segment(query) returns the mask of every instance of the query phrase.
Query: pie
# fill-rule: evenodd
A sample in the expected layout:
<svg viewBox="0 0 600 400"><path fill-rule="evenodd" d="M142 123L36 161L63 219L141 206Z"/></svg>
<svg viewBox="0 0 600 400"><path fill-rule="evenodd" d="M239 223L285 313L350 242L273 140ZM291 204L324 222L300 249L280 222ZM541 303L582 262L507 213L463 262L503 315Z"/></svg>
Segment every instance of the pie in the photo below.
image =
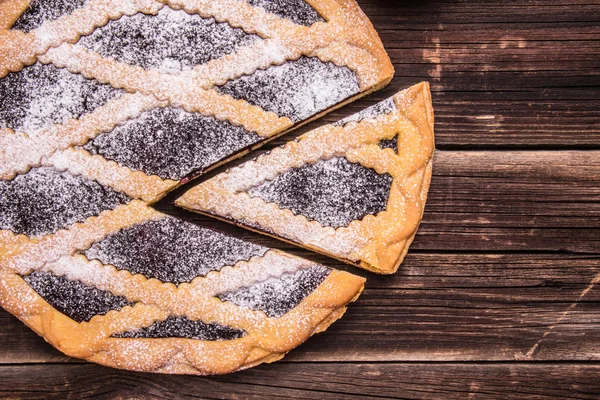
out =
<svg viewBox="0 0 600 400"><path fill-rule="evenodd" d="M394 70L372 25L353 0L0 0L0 304L65 354L109 366L140 371L197 374L225 373L276 360L314 334L326 329L362 291L364 279L157 212L151 205L172 189L331 110L387 85Z"/></svg>
<svg viewBox="0 0 600 400"><path fill-rule="evenodd" d="M421 83L403 91L388 99L336 123L318 128L283 146L205 181L186 192L175 204L184 208L220 218L244 227L291 242L374 272L389 274L397 271L414 237L422 216L431 175L434 145L433 126L433 114L428 83Z"/></svg>

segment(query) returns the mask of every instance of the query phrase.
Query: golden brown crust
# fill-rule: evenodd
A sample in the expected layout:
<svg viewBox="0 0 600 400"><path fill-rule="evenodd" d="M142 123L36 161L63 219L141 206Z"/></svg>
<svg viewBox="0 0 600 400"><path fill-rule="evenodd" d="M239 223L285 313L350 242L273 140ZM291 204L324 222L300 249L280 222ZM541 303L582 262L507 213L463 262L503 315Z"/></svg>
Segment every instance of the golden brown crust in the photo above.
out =
<svg viewBox="0 0 600 400"><path fill-rule="evenodd" d="M41 164L47 166L52 166L61 171L68 171L73 175L80 175L96 181L103 185L134 198L143 200L148 203L153 203L163 197L166 193L179 185L179 181L161 178L155 175L148 175L140 171L133 171L127 167L119 166L115 161L109 161L98 155L93 155L85 150L72 148L56 152Z"/></svg>
<svg viewBox="0 0 600 400"><path fill-rule="evenodd" d="M278 359L312 335L323 330L343 314L346 305L358 296L365 280L342 271L332 271L324 281L298 305L279 318L268 317L264 313L219 300L215 295L231 291L287 273L314 266L312 262L271 249L262 257L254 257L178 286L118 270L112 266L89 260L77 253L109 235L136 224L164 216L139 202L135 201L62 231L39 239L29 239L0 230L1 243L13 243L8 248L0 247L0 305L15 315L54 346L68 355L113 367L152 372L203 374L225 373ZM49 272L123 297L136 305L94 316L89 322L78 323L55 309L33 290L21 277L35 271ZM247 332L242 338L226 341L211 341L175 338L159 339L130 339L110 337L117 333L148 326L170 316L183 316L208 323L221 323Z"/></svg>
<svg viewBox="0 0 600 400"><path fill-rule="evenodd" d="M6 30L11 28L11 27L27 8L29 4L29 0L0 0L0 30Z"/></svg>
<svg viewBox="0 0 600 400"><path fill-rule="evenodd" d="M318 128L275 150L215 177L193 188L177 200L176 204L184 208L223 218L314 250L379 273L392 273L397 270L417 229L422 216L431 174L431 161L434 147L433 130L433 116L428 83L420 83L394 96L396 110L388 114L339 127L329 125ZM360 220L353 221L346 227L337 228L325 227L314 221L256 197L250 197L246 191L291 169L340 155L355 163L391 175L393 179L386 210L376 215L369 215ZM398 135L398 153L378 146L379 141L392 138Z"/></svg>

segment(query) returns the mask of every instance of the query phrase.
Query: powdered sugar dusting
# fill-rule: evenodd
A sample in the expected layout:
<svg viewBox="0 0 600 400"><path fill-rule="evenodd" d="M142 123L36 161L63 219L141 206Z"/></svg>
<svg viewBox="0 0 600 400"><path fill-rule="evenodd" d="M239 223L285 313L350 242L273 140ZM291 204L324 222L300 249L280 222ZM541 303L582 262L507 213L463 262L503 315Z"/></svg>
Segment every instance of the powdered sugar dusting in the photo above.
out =
<svg viewBox="0 0 600 400"><path fill-rule="evenodd" d="M265 70L259 70L248 76L241 77L215 89L220 93L229 95L237 99L242 99L278 115L287 117L296 123L306 119L360 92L360 88L355 73L347 67L338 66L330 62L325 63L314 57L302 57L297 60L287 62L278 66L273 66Z"/></svg>
<svg viewBox="0 0 600 400"><path fill-rule="evenodd" d="M253 197L259 197L268 202L276 203L280 208L289 209L296 214L300 214L325 226L330 226L335 228L346 226L354 220L361 220L364 216L377 213L385 210L387 203L393 177L387 174L380 174L359 164L353 163L342 157L337 157L327 160L321 160L314 164L306 164L299 168L292 169L270 181L265 182L248 190L248 194Z"/></svg>
<svg viewBox="0 0 600 400"><path fill-rule="evenodd" d="M243 337L247 332L217 323L212 323L208 324L198 320L191 320L185 317L171 316L163 321L158 321L148 327L128 331L112 335L112 337L119 338L170 338L172 337L211 341L222 340L231 340Z"/></svg>
<svg viewBox="0 0 600 400"><path fill-rule="evenodd" d="M107 159L115 161L134 170L140 170L149 175L157 175L164 179L179 180L187 176L197 175L204 169L234 153L260 141L261 137L255 133L225 121L218 120L213 117L205 117L196 113L189 113L180 109L166 108L158 108L144 113L137 118L117 127L113 131L101 134L83 147L93 154L100 154Z"/></svg>
<svg viewBox="0 0 600 400"><path fill-rule="evenodd" d="M118 269L125 269L134 274L142 274L148 278L156 278L163 282L169 282L177 284L190 281L199 276L204 276L211 271L219 270L225 266L233 266L238 262L256 256L263 256L269 249L264 247L240 240L222 233L171 217L167 216L159 220L146 222L120 232L92 245L84 254L90 259L99 259L102 263L114 265Z"/></svg>
<svg viewBox="0 0 600 400"><path fill-rule="evenodd" d="M34 236L53 233L74 223L83 221L89 217L98 215L104 210L113 209L119 205L129 202L130 198L126 195L105 187L94 181L78 176L74 176L66 172L60 172L50 167L33 168L28 173L18 176L10 181L0 181L0 229L7 229L19 234Z"/></svg>
<svg viewBox="0 0 600 400"><path fill-rule="evenodd" d="M95 315L103 315L112 310L119 310L126 306L132 306L133 304L129 302L123 297L114 295L109 292L100 290L77 281L72 281L62 276L55 275L49 272L43 272L37 271L22 278L45 300L53 307L78 323L87 322Z"/></svg>
<svg viewBox="0 0 600 400"><path fill-rule="evenodd" d="M295 23L306 26L310 26L316 22L324 22L325 20L320 16L316 10L303 0L243 0L251 5L260 7L271 13L283 18L290 20Z"/></svg>
<svg viewBox="0 0 600 400"><path fill-rule="evenodd" d="M32 0L28 8L19 18L11 28L28 32L39 27L45 22L55 20L60 17L71 13L75 10L82 7L87 0Z"/></svg>
<svg viewBox="0 0 600 400"><path fill-rule="evenodd" d="M238 28L233 28L226 23L217 23L213 18L205 19L197 15L191 15L184 11L165 7L155 15L148 15L141 13L131 16L124 16L116 21L112 21L103 27L96 29L91 35L80 38L79 44L104 56L114 58L118 61L147 68L152 68L168 73L174 73L184 70L189 70L195 66L234 52L261 39L257 35L248 34Z"/></svg>
<svg viewBox="0 0 600 400"><path fill-rule="evenodd" d="M384 114L388 114L397 109L396 108L395 102L393 97L391 97L350 116L347 117L333 124L335 126L344 126L351 122L359 122L365 119L375 119L379 115Z"/></svg>
<svg viewBox="0 0 600 400"><path fill-rule="evenodd" d="M294 273L286 274L276 278L270 278L266 280L235 291L218 295L219 298L224 301L230 301L237 305L263 311L270 317L280 317L288 312L295 307L321 284L332 270L320 265L315 265L307 269L300 269Z"/></svg>
<svg viewBox="0 0 600 400"><path fill-rule="evenodd" d="M61 124L72 118L78 118L104 104L120 95L122 91L112 87L56 67L39 63L25 68L18 72L9 74L4 78L0 80L0 128L7 128L27 133L31 135L43 128L47 128L53 124Z"/></svg>

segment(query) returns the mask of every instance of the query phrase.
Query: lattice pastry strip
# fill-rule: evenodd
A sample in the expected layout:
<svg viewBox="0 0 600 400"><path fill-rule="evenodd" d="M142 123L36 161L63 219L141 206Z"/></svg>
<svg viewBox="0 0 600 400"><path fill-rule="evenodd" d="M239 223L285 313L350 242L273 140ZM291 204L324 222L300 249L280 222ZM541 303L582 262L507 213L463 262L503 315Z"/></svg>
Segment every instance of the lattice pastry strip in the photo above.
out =
<svg viewBox="0 0 600 400"><path fill-rule="evenodd" d="M104 132L109 132L115 129L118 125L135 118L146 111L157 107L162 104L152 96L139 94L126 94L113 100L78 119L71 119L62 124L48 127L35 132L30 135L4 128L0 128L0 161L0 179L5 180L11 179L18 173L24 173L32 166L40 165L43 157L51 155L57 150L66 149L71 146L83 145L89 140Z"/></svg>
<svg viewBox="0 0 600 400"><path fill-rule="evenodd" d="M126 167L122 167L113 161L109 161L98 155L93 155L82 149L72 148L56 152L42 163L42 165L52 166L60 170L68 171L72 174L83 176L115 190L126 194L132 198L137 198L152 203L159 199L182 182L168 179L162 179L155 175L147 175L140 171L133 171Z"/></svg>
<svg viewBox="0 0 600 400"><path fill-rule="evenodd" d="M249 133L257 136L252 145L257 146L289 130L294 124L314 118L331 109L385 85L391 79L393 69L375 31L354 1L308 1L320 16L320 21L304 26L240 0L223 0L219 2L195 0L174 0L163 3L151 0L87 0L81 7L54 20L46 21L26 34L17 30L0 30L6 39L0 50L0 76L16 71L37 60L130 92L137 92L162 100L161 106L176 107L243 127ZM241 43L228 53L217 52L188 71L163 72L154 65L143 67L129 64L87 48L112 38L110 29L106 34L102 30L145 14L168 20L176 26L195 16L215 19L228 25L225 31ZM28 156L15 151L36 141L31 132L13 135L8 130L0 132L0 142L11 144L12 151L0 152L0 177L8 179L32 166L37 166L42 156L50 157L54 151L81 144L82 140L92 138L101 132L87 129L85 135L70 121L65 127L50 127L41 144L33 144L35 150ZM8 28L29 5L19 0L5 0L0 5L0 11L6 15L3 25ZM139 115L139 110L122 107L122 117L108 117L112 121L120 124ZM232 148L207 168L212 168L236 154L241 155L245 149ZM290 83L273 76L296 77L291 88ZM296 98L287 99L280 94L295 92ZM231 30L242 28L243 37ZM188 18L172 14L189 12Z"/></svg>
<svg viewBox="0 0 600 400"><path fill-rule="evenodd" d="M428 84L421 83L399 93L388 100L336 124L324 126L302 136L297 140L219 175L191 189L175 202L179 206L223 219L300 245L376 272L391 273L396 271L413 239L422 216L431 174L432 156L434 147L433 126L433 115Z"/></svg>
<svg viewBox="0 0 600 400"><path fill-rule="evenodd" d="M206 374L229 372L261 363L275 361L313 334L323 330L342 315L346 305L358 296L364 283L363 279L341 271L334 271L309 261L249 243L163 215L135 200L56 233L36 239L27 239L2 231L6 243L13 239L12 251L0 252L0 304L17 316L54 346L69 355L115 367L155 372ZM141 265L148 275L158 274L150 278L138 273ZM165 265L175 255L177 265ZM183 276L181 269L190 269L191 275ZM210 254L216 248L225 252ZM106 257L116 264L105 263Z"/></svg>

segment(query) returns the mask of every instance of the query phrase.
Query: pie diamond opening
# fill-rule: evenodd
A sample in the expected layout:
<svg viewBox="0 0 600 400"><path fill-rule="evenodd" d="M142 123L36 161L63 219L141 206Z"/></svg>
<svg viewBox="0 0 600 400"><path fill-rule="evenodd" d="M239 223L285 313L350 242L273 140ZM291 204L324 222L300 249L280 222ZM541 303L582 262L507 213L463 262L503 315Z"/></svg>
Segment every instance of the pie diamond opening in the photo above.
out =
<svg viewBox="0 0 600 400"><path fill-rule="evenodd" d="M209 324L199 320L191 320L186 317L171 316L165 320L156 322L150 326L115 334L111 337L118 338L182 338L211 341L226 340L232 340L240 338L246 335L245 331L217 323L211 323Z"/></svg>
<svg viewBox="0 0 600 400"><path fill-rule="evenodd" d="M75 176L67 172L61 172L51 167L41 167L32 169L26 174L16 176L12 181L0 181L0 229L7 229L17 234L24 234L30 236L36 236L54 233L77 222L82 222L89 217L99 215L102 211L116 208L118 205L128 203L131 199L126 195L103 186L95 181L79 176Z"/></svg>
<svg viewBox="0 0 600 400"><path fill-rule="evenodd" d="M281 65L269 67L265 70L259 70L248 76L243 76L215 89L220 93L229 95L236 99L242 99L280 116L289 118L295 123L302 121L360 92L357 76L354 71L344 66L339 66L329 62L323 62L315 57L302 57L297 60L288 61Z"/></svg>
<svg viewBox="0 0 600 400"><path fill-rule="evenodd" d="M382 114L388 114L397 109L393 97L380 102L365 109L361 111L336 122L332 125L337 126L344 126L351 122L359 122L365 119L374 119L378 116Z"/></svg>
<svg viewBox="0 0 600 400"><path fill-rule="evenodd" d="M108 159L135 170L140 170L149 175L157 175L164 179L179 180L183 178L197 175L215 163L262 140L257 134L229 122L174 108L157 108L146 112L109 132L101 134L86 144L84 148L93 154L99 154Z"/></svg>
<svg viewBox="0 0 600 400"><path fill-rule="evenodd" d="M382 140L378 143L379 147L383 149L388 148L392 149L396 154L398 151L398 134L391 139L386 139Z"/></svg>
<svg viewBox="0 0 600 400"><path fill-rule="evenodd" d="M302 269L290 274L285 274L280 277L269 279L232 292L220 294L218 297L223 301L230 301L237 305L265 312L266 316L277 318L285 314L295 307L321 284L330 273L330 269L316 264L315 266L307 269Z"/></svg>
<svg viewBox="0 0 600 400"><path fill-rule="evenodd" d="M269 250L267 248L226 235L208 228L203 227L168 216L159 220L146 222L121 231L91 246L84 254L89 259L96 259L105 264L111 264L120 270L124 269L134 274L141 274L148 278L155 278L163 282L178 284L191 281L198 276L205 276L208 272L217 271L226 266L232 266L243 260L248 260L255 256L262 256Z"/></svg>
<svg viewBox="0 0 600 400"><path fill-rule="evenodd" d="M79 44L104 56L113 58L121 62L142 67L146 69L157 69L163 72L176 72L190 69L195 66L237 51L241 47L248 46L261 38L255 35L248 34L241 29L232 27L226 23L218 23L212 18L205 19L196 14L192 15L182 10L174 10L169 7L163 7L156 16L141 13L131 16L124 16L97 29L91 34L80 39Z"/></svg>
<svg viewBox="0 0 600 400"><path fill-rule="evenodd" d="M53 307L70 318L79 323L84 322L89 322L91 318L97 315L103 315L112 310L120 310L126 306L133 306L133 303L127 301L124 297L114 295L107 291L102 290L89 286L77 281L72 281L65 277L48 272L37 271L22 277L26 282L46 301Z"/></svg>
<svg viewBox="0 0 600 400"><path fill-rule="evenodd" d="M63 68L38 63L27 67L18 72L8 74L5 78L0 79L0 128L8 128L32 135L41 129L47 128L53 124L61 124L72 118L79 118L121 95L123 91L84 77L78 74L74 74Z"/></svg>
<svg viewBox="0 0 600 400"><path fill-rule="evenodd" d="M297 215L302 215L311 220L317 221L322 225L336 228L346 226L354 220L360 220L370 214L374 215L386 209L387 203L392 182L392 177L388 174L379 174L374 170L356 163L352 163L342 156L326 160L321 160L314 164L306 164L298 168L291 169L271 181L267 181L258 186L251 188L246 192L253 197L261 197L264 201L274 203L283 209L289 209Z"/></svg>
<svg viewBox="0 0 600 400"><path fill-rule="evenodd" d="M300 25L309 26L317 22L323 22L325 21L321 15L310 5L305 0L243 0L251 5L260 7L271 13Z"/></svg>

